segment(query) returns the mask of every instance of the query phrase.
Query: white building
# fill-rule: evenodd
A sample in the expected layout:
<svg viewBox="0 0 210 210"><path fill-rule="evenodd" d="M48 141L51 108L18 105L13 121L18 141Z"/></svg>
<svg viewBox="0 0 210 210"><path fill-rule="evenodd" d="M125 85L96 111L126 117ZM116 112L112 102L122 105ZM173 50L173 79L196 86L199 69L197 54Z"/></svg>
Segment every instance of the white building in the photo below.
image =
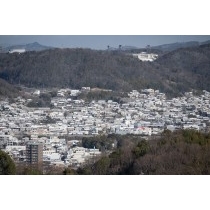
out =
<svg viewBox="0 0 210 210"><path fill-rule="evenodd" d="M158 54L151 53L141 52L142 53L134 54L132 55L136 57L140 60L143 61L150 61L151 62L157 59L158 58Z"/></svg>
<svg viewBox="0 0 210 210"><path fill-rule="evenodd" d="M18 54L23 53L25 53L27 51L24 49L13 49L8 51L10 52L8 53L12 53L10 54L15 53L20 53Z"/></svg>

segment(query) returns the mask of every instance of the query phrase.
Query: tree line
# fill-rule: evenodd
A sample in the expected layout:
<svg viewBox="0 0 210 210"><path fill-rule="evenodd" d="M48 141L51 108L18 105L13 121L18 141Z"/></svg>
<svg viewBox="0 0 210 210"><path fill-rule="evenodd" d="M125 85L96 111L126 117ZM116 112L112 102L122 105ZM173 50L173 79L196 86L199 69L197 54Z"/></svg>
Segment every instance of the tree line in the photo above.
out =
<svg viewBox="0 0 210 210"><path fill-rule="evenodd" d="M140 140L137 136L138 141L131 141L128 139L114 151L110 155L105 155L95 163L79 169L74 174L116 175L205 175L210 174L210 133L203 133L192 130L182 130L171 133L171 132L167 130L162 133L160 138L155 137L153 140Z"/></svg>

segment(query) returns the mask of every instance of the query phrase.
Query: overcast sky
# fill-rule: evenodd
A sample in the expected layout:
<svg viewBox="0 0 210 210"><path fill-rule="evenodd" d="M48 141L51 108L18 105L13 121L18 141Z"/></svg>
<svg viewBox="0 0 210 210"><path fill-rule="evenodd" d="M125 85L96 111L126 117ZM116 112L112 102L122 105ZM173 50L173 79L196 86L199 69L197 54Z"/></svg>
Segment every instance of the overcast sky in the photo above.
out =
<svg viewBox="0 0 210 210"><path fill-rule="evenodd" d="M201 41L199 42L210 40L210 36L204 35L147 35L106 35L50 35L14 35L10 36L4 35L0 35L0 45L7 44L13 45L16 44L25 44L30 43L37 42L43 45L57 47L66 48L64 47L71 48L79 47L83 48L102 49L106 49L108 45L112 47L117 47L120 45L125 46L129 46L144 47L147 45L156 46L156 45L172 43L176 42L197 41Z"/></svg>

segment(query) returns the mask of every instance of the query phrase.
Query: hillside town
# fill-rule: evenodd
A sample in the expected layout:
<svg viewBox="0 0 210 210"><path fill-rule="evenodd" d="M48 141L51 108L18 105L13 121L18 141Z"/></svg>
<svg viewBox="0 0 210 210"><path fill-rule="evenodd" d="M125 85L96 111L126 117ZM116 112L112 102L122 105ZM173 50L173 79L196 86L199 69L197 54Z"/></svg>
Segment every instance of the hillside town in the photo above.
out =
<svg viewBox="0 0 210 210"><path fill-rule="evenodd" d="M80 141L77 137L116 134L122 135L127 134L139 135L148 140L154 135L159 135L166 129L173 131L179 129L194 129L200 131L207 131L210 124L210 107L209 103L210 97L210 93L204 90L200 96L195 96L192 92L188 92L182 97L167 99L165 94L153 89L144 89L139 92L136 89L129 92L127 98L123 98L121 102L117 102L112 100L93 100L90 102L74 98L84 92L91 92L91 87L84 87L79 90L61 89L56 92L56 96L51 98L51 107L32 108L27 106L32 99L27 99L19 96L12 101L6 99L0 101L0 148L5 151L17 162L38 161L41 150L41 160L52 165L79 167L88 160L101 155L99 148L85 148L81 146ZM34 157L31 152L30 145L41 145L41 149ZM30 92L31 96L39 96L43 90L37 90ZM72 137L71 139L66 137Z"/></svg>

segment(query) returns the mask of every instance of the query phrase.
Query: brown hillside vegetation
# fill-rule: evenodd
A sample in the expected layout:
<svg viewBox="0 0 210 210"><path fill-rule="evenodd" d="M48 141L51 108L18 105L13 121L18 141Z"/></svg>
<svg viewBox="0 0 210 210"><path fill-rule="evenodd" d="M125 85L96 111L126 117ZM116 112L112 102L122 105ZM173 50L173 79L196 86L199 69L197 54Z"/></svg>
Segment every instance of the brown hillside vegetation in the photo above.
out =
<svg viewBox="0 0 210 210"><path fill-rule="evenodd" d="M166 131L162 134L161 138L148 141L144 140L136 141L132 141L132 137L123 140L123 144L119 146L117 150L108 155L103 156L100 160L93 164L81 169L78 169L77 174L93 174L120 175L118 174L137 175L141 174L148 175L201 175L210 174L210 133L206 134L191 130L181 130L173 133Z"/></svg>
<svg viewBox="0 0 210 210"><path fill-rule="evenodd" d="M17 96L18 96L19 90L15 87L4 80L0 78L0 98L2 97L6 97L4 96L11 98Z"/></svg>
<svg viewBox="0 0 210 210"><path fill-rule="evenodd" d="M59 87L80 88L84 86L88 86L92 88L96 88L109 89L119 91L130 91L133 89L139 90L143 88L154 88L173 96L181 94L186 91L199 90L205 90L210 91L209 81L210 79L210 44L180 49L164 54L160 54L159 58L153 62L143 62L132 56L131 53L120 51L101 51L86 49L54 49L37 52L28 52L21 54L0 54L0 77L11 84L20 84L29 87Z"/></svg>

